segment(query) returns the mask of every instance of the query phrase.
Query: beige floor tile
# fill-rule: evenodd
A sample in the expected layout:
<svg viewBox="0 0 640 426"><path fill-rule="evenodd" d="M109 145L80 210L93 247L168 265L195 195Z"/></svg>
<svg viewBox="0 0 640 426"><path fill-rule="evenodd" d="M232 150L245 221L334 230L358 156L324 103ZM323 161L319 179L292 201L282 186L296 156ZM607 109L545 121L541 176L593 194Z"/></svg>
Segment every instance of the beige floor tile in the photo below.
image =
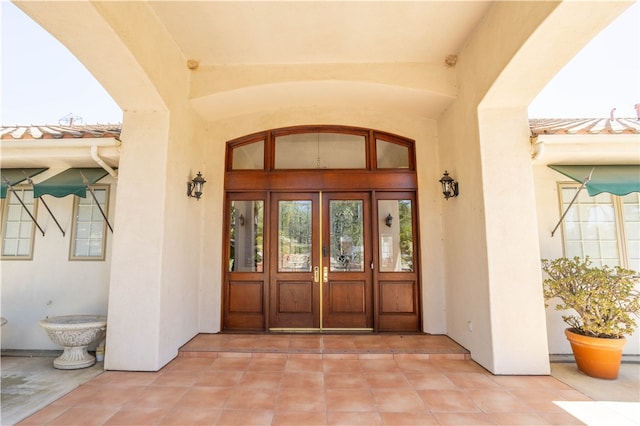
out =
<svg viewBox="0 0 640 426"><path fill-rule="evenodd" d="M433 414L439 425L458 425L462 426L481 425L493 425L495 424L493 420L490 416L484 413L461 413L453 412L451 413L435 413Z"/></svg>
<svg viewBox="0 0 640 426"><path fill-rule="evenodd" d="M442 373L429 373L425 374L417 373L411 373L409 374L405 374L405 376L412 387L416 389L457 389L457 386L450 380L448 376Z"/></svg>
<svg viewBox="0 0 640 426"><path fill-rule="evenodd" d="M159 408L167 408L173 406L185 393L187 389L186 387L167 386L148 386L137 395L129 400L125 405L126 408L142 407Z"/></svg>
<svg viewBox="0 0 640 426"><path fill-rule="evenodd" d="M490 413L489 417L494 420L496 425L505 425L509 426L518 425L548 425L549 423L542 417L536 413Z"/></svg>
<svg viewBox="0 0 640 426"><path fill-rule="evenodd" d="M366 389L359 390L347 389L326 389L326 402L328 411L362 412L371 411L377 411L376 403L371 392Z"/></svg>
<svg viewBox="0 0 640 426"><path fill-rule="evenodd" d="M295 411L318 412L322 412L326 411L327 403L324 392L320 390L314 389L290 388L283 388L278 393L276 407L276 411Z"/></svg>
<svg viewBox="0 0 640 426"><path fill-rule="evenodd" d="M185 394L178 401L176 407L191 409L196 411L202 409L208 409L223 408L228 398L233 391L229 388L194 387L187 390Z"/></svg>
<svg viewBox="0 0 640 426"><path fill-rule="evenodd" d="M247 371L262 372L283 372L287 362L287 358L254 358L251 362L247 367Z"/></svg>
<svg viewBox="0 0 640 426"><path fill-rule="evenodd" d="M231 391L224 406L225 410L266 410L273 411L276 405L276 396L277 392L273 389L265 388L258 388L248 389L245 387L240 387Z"/></svg>
<svg viewBox="0 0 640 426"><path fill-rule="evenodd" d="M283 372L274 372L266 371L268 372L256 371L246 371L238 382L239 386L250 388L261 388L276 389L281 383L283 376Z"/></svg>
<svg viewBox="0 0 640 426"><path fill-rule="evenodd" d="M389 388L409 388L410 386L409 382L401 372L388 372L384 373L365 373L365 378L367 382L372 389Z"/></svg>
<svg viewBox="0 0 640 426"><path fill-rule="evenodd" d="M72 407L70 406L61 405L57 404L58 405L49 405L30 416L16 424L21 425L43 425L48 423L56 418L62 414L66 411Z"/></svg>
<svg viewBox="0 0 640 426"><path fill-rule="evenodd" d="M428 411L416 412L387 412L381 411L380 415L385 425L404 425L408 426L411 425L418 426L437 425L439 424L435 418Z"/></svg>
<svg viewBox="0 0 640 426"><path fill-rule="evenodd" d="M149 385L154 386L190 386L194 384L200 376L202 374L200 372L193 370L181 370L175 371L171 370L158 375L154 381Z"/></svg>
<svg viewBox="0 0 640 426"><path fill-rule="evenodd" d="M201 408L197 410L189 408L175 408L167 413L162 419L159 424L164 425L174 425L178 426L193 425L212 425L216 424L221 415L222 411L221 409L207 408ZM143 425L145 423L139 423L139 425Z"/></svg>
<svg viewBox="0 0 640 426"><path fill-rule="evenodd" d="M103 424L118 411L118 407L101 407L92 406L88 407L72 407L65 411L47 424L51 425L99 425Z"/></svg>
<svg viewBox="0 0 640 426"><path fill-rule="evenodd" d="M193 386L210 387L231 387L238 384L244 373L243 371L231 371L227 372L223 371L218 371L214 372L206 371L201 373L195 382Z"/></svg>
<svg viewBox="0 0 640 426"><path fill-rule="evenodd" d="M544 418L550 425L563 425L567 426L578 425L584 425L584 423L578 419L566 412L562 411L563 412L538 412L537 414Z"/></svg>
<svg viewBox="0 0 640 426"><path fill-rule="evenodd" d="M448 373L447 376L451 382L453 382L458 387L466 389L498 389L502 387L493 379L493 377L484 373L477 373L469 372L467 373Z"/></svg>
<svg viewBox="0 0 640 426"><path fill-rule="evenodd" d="M327 424L327 417L325 412L288 411L275 411L272 426L319 426Z"/></svg>
<svg viewBox="0 0 640 426"><path fill-rule="evenodd" d="M327 424L330 425L357 426L358 425L369 426L382 425L382 418L378 412L352 412L330 411L327 414Z"/></svg>
<svg viewBox="0 0 640 426"><path fill-rule="evenodd" d="M292 359L288 359L285 366L285 371L290 372L290 371L305 372L323 372L323 359L304 359L294 358Z"/></svg>
<svg viewBox="0 0 640 426"><path fill-rule="evenodd" d="M105 425L151 425L158 424L167 414L168 410L163 408L135 407L125 408L118 411L106 421Z"/></svg>
<svg viewBox="0 0 640 426"><path fill-rule="evenodd" d="M433 362L434 361L422 359L400 358L395 357L395 360L398 367L402 372L407 373L417 373L426 374L431 373L433 374L442 372Z"/></svg>
<svg viewBox="0 0 640 426"><path fill-rule="evenodd" d="M372 389L373 396L379 411L392 412L426 412L426 408L425 404L416 391L408 389Z"/></svg>
<svg viewBox="0 0 640 426"><path fill-rule="evenodd" d="M360 361L356 359L323 359L323 371L326 373L338 373L347 372L352 373L357 372L361 370Z"/></svg>
<svg viewBox="0 0 640 426"><path fill-rule="evenodd" d="M527 412L532 411L532 408L526 404L520 399L516 397L507 390L483 389L476 389L467 391L467 395L484 413L507 412L515 413L520 412Z"/></svg>
<svg viewBox="0 0 640 426"><path fill-rule="evenodd" d="M360 374L337 373L333 374L325 374L324 379L325 389L338 389L342 388L347 389L369 389L369 385L364 375Z"/></svg>
<svg viewBox="0 0 640 426"><path fill-rule="evenodd" d="M360 359L360 366L363 372L368 372L382 373L385 372L399 372L401 371L398 366L394 359Z"/></svg>
<svg viewBox="0 0 640 426"><path fill-rule="evenodd" d="M433 360L434 365L441 369L443 372L448 373L471 372L489 374L486 370L479 365L474 362L469 360L449 359L439 359L437 360Z"/></svg>
<svg viewBox="0 0 640 426"><path fill-rule="evenodd" d="M190 358L178 357L171 362L167 367L167 372L184 371L194 371L198 372L209 369L213 365L214 359L203 357L194 357Z"/></svg>
<svg viewBox="0 0 640 426"><path fill-rule="evenodd" d="M299 372L295 371L293 372L287 372L282 376L281 387L286 388L311 388L323 391L324 389L324 374L321 372Z"/></svg>
<svg viewBox="0 0 640 426"><path fill-rule="evenodd" d="M246 370L251 363L252 359L249 357L217 357L213 362L209 368L213 371L242 371Z"/></svg>
<svg viewBox="0 0 640 426"><path fill-rule="evenodd" d="M470 412L479 412L480 410L478 406L468 397L467 397L465 392L460 390L417 390L417 392L426 404L426 408L432 412L451 412L455 413Z"/></svg>
<svg viewBox="0 0 640 426"><path fill-rule="evenodd" d="M53 405L58 405L73 406L84 403L87 403L91 401L97 393L101 392L101 387L94 385L90 382L81 386L70 392L61 398L53 402Z"/></svg>
<svg viewBox="0 0 640 426"><path fill-rule="evenodd" d="M152 372L135 372L113 371L106 371L91 382L93 384L105 384L105 383L122 386L143 386L148 385L154 381L160 373Z"/></svg>
<svg viewBox="0 0 640 426"><path fill-rule="evenodd" d="M251 426L255 425L258 426L269 425L272 423L274 414L273 411L267 410L224 410L221 414L217 422L218 425L241 426Z"/></svg>
<svg viewBox="0 0 640 426"><path fill-rule="evenodd" d="M98 387L98 391L93 394L92 397L79 403L78 405L89 406L87 405L106 406L112 406L121 407L127 403L131 399L141 394L148 387L144 386L127 386L105 385Z"/></svg>

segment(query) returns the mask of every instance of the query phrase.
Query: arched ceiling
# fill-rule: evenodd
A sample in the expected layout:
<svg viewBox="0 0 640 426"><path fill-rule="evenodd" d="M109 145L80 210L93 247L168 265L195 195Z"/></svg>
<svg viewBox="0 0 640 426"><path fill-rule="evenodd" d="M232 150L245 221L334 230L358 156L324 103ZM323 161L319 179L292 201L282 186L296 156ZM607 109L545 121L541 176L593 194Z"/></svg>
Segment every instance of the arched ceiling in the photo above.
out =
<svg viewBox="0 0 640 426"><path fill-rule="evenodd" d="M456 96L455 69L445 63L445 57L458 53L491 4L487 1L453 2L448 1L378 2L308 2L304 1L276 2L147 2L186 60L196 61L197 67L191 73L190 98L195 109L207 119L246 114L264 110L309 106L329 107L333 104L436 118Z"/></svg>

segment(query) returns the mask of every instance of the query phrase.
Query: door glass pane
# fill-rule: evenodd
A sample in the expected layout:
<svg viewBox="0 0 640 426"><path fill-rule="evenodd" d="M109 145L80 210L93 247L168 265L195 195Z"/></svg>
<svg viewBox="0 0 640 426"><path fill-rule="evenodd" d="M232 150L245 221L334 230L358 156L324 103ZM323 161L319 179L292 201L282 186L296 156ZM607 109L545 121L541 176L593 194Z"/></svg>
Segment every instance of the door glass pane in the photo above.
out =
<svg viewBox="0 0 640 426"><path fill-rule="evenodd" d="M408 147L399 144L388 142L377 138L376 142L377 168L403 168L405 169L409 167L409 152Z"/></svg>
<svg viewBox="0 0 640 426"><path fill-rule="evenodd" d="M378 207L379 253L379 270L382 272L410 272L414 270L413 247L413 229L411 200L378 200Z"/></svg>
<svg viewBox="0 0 640 426"><path fill-rule="evenodd" d="M264 168L264 142L263 140L252 143L238 146L233 148L232 157L232 170L260 170Z"/></svg>
<svg viewBox="0 0 640 426"><path fill-rule="evenodd" d="M312 239L312 200L294 200L292 201L279 201L278 216L278 272L306 272L311 271Z"/></svg>
<svg viewBox="0 0 640 426"><path fill-rule="evenodd" d="M363 256L364 251L363 226L363 204L362 200L331 200L329 205L330 225L330 265L331 271L364 271Z"/></svg>
<svg viewBox="0 0 640 426"><path fill-rule="evenodd" d="M276 137L275 145L275 169L366 169L365 137L360 135L333 133L302 133Z"/></svg>
<svg viewBox="0 0 640 426"><path fill-rule="evenodd" d="M231 201L230 230L230 248L229 271L246 272L263 272L263 218L264 212L262 200Z"/></svg>

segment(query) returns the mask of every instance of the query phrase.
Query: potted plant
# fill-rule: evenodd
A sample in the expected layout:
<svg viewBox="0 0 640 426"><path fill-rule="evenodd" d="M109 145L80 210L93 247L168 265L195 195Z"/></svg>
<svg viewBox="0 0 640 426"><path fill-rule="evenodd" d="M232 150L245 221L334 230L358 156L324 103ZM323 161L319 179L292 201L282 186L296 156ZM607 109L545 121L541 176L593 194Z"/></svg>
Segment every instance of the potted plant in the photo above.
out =
<svg viewBox="0 0 640 426"><path fill-rule="evenodd" d="M587 375L598 378L617 379L623 348L626 343L625 335L632 334L637 325L635 317L640 315L640 294L637 289L638 277L637 272L619 267L594 267L588 257L584 258L574 257L573 259L559 258L552 260L542 259L542 269L548 276L543 282L543 291L545 300L557 298L562 302L555 306L555 310L574 310L573 314L561 316L570 327L564 331L571 345L578 368Z"/></svg>

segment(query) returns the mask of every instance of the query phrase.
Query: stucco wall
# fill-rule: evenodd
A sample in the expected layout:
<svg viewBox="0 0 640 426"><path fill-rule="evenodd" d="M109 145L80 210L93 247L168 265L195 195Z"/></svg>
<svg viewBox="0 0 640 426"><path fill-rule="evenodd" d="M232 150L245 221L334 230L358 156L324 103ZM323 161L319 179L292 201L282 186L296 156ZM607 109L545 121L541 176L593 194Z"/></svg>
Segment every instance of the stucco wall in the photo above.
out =
<svg viewBox="0 0 640 426"><path fill-rule="evenodd" d="M1 328L2 349L48 349L57 350L62 349L50 340L45 331L38 325L38 321L47 317L76 314L93 314L106 315L110 274L112 240L113 234L106 228L106 257L103 261L85 260L69 261L74 196L68 196L60 199L45 195L43 198L66 233L64 237L41 202L36 217L38 222L45 232L44 237L36 228L32 260L9 260L5 259L1 261L1 297L2 314L9 322ZM111 224L116 230L118 225L114 221L116 182L110 175L98 182L110 184L108 216Z"/></svg>

